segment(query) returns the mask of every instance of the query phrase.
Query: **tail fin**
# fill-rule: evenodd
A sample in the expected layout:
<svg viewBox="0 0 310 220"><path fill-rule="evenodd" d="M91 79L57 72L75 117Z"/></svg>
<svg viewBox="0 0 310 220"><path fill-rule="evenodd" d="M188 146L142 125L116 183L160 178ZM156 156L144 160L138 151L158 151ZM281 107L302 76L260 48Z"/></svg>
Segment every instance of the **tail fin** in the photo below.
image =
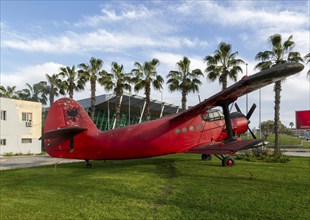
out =
<svg viewBox="0 0 310 220"><path fill-rule="evenodd" d="M97 128L91 119L80 104L72 99L68 98L62 98L53 103L53 104L49 110L45 123L44 130L44 134L42 137L42 139L50 138L50 134L46 136L48 137L44 137L45 134L49 134L54 133L58 130L61 131L67 130L68 131L73 130L71 131L80 130L97 130Z"/></svg>

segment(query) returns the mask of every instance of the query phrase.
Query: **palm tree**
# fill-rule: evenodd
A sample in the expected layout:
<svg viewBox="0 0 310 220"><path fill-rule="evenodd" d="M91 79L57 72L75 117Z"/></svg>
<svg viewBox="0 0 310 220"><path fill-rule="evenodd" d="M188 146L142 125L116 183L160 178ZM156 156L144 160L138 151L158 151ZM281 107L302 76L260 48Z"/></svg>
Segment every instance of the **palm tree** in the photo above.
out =
<svg viewBox="0 0 310 220"><path fill-rule="evenodd" d="M137 68L132 70L132 73L134 73L133 81L135 84L134 90L137 91L144 89L145 97L145 102L146 120L150 120L151 113L150 112L150 102L151 84L155 90L159 90L162 89L162 85L164 81L164 79L157 73L156 69L159 64L159 60L155 58L148 62L146 60L143 65L138 62L135 62L134 65Z"/></svg>
<svg viewBox="0 0 310 220"><path fill-rule="evenodd" d="M59 94L64 95L65 93L64 88L64 84L63 84L61 79L59 78L59 74L52 74L51 76L47 74L46 75L48 84L46 90L48 91L50 104L51 107L54 101L54 98L58 96Z"/></svg>
<svg viewBox="0 0 310 220"><path fill-rule="evenodd" d="M18 96L18 91L16 91L16 86L8 86L5 88L4 86L0 86L0 97L4 97L9 98L16 99L20 98Z"/></svg>
<svg viewBox="0 0 310 220"><path fill-rule="evenodd" d="M293 52L291 51L295 45L294 41L292 40L293 36L291 35L286 41L282 42L282 37L279 33L274 35L270 36L268 40L271 48L271 50L267 50L262 52L257 53L255 60L262 60L254 67L257 69L262 70L270 68L270 67L285 63L292 62L304 62L300 56L299 52ZM281 92L282 88L281 81L277 81L274 85L275 99L275 104L274 127L275 139L274 154L277 158L280 154L281 156L279 139L280 121L280 104Z"/></svg>
<svg viewBox="0 0 310 220"><path fill-rule="evenodd" d="M214 55L213 56L209 55L204 58L204 61L207 62L207 67L204 71L208 74L207 77L209 80L214 81L218 78L223 90L227 88L227 79L228 77L233 80L235 81L237 80L237 76L239 72L242 73L242 69L239 65L244 63L245 62L241 59L236 59L237 54L238 56L238 51L232 53L231 49L231 45L223 42L221 42L218 47L218 49L214 51Z"/></svg>
<svg viewBox="0 0 310 220"><path fill-rule="evenodd" d="M290 122L289 125L291 128L291 130L294 125L294 123L292 122Z"/></svg>
<svg viewBox="0 0 310 220"><path fill-rule="evenodd" d="M75 68L74 64L71 69L69 66L60 68L60 73L59 73L63 78L63 82L62 82L65 89L69 95L70 98L73 98L74 92L75 91L85 90L84 89L85 83L82 78L79 77L78 74L75 69Z"/></svg>
<svg viewBox="0 0 310 220"><path fill-rule="evenodd" d="M176 63L176 65L178 69L178 71L170 71L168 75L167 76L168 80L167 83L171 92L176 91L181 91L182 93L182 111L186 111L187 94L190 92L197 92L199 91L199 87L197 86L201 85L201 81L197 78L204 75L200 69L196 69L192 71L190 71L190 64L191 62L188 57L183 57L183 59Z"/></svg>
<svg viewBox="0 0 310 220"><path fill-rule="evenodd" d="M36 102L40 102L44 105L48 104L47 103L47 96L48 92L46 88L47 88L47 82L45 81L41 81L37 83L36 83L31 86L30 84L26 83L27 88L20 91L19 92L19 96L23 98L25 100Z"/></svg>
<svg viewBox="0 0 310 220"><path fill-rule="evenodd" d="M119 127L120 125L120 116L121 98L124 92L124 90L131 91L131 84L130 86L131 79L130 74L128 74L124 73L124 69L123 65L120 65L115 62L112 62L111 67L111 73L108 73L104 71L101 72L101 76L98 80L99 83L107 90L115 89L114 90L114 92L116 96L115 111L116 111L115 116L115 128Z"/></svg>
<svg viewBox="0 0 310 220"><path fill-rule="evenodd" d="M309 53L304 57L306 63L307 65L310 61L310 53ZM310 79L310 68L307 73L307 75Z"/></svg>
<svg viewBox="0 0 310 220"><path fill-rule="evenodd" d="M103 65L103 61L101 59L97 59L93 57L92 56L89 63L83 63L79 64L80 69L81 68L78 72L79 74L79 78L81 78L85 83L88 81L90 81L91 89L91 105L90 109L91 111L90 116L93 121L94 119L95 112L96 94L96 84L99 73L102 71L101 69Z"/></svg>

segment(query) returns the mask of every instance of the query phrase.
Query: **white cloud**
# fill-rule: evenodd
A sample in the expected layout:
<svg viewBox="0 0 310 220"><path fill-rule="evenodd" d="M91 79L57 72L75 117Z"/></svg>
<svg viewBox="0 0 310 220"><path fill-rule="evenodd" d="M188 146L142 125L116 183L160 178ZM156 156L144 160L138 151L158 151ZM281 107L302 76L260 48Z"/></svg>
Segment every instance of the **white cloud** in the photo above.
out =
<svg viewBox="0 0 310 220"><path fill-rule="evenodd" d="M14 71L10 72L1 73L1 85L5 86L16 86L17 90L20 90L25 88L27 83L31 85L40 81L46 81L46 74L50 75L54 73L58 73L59 72L59 68L64 65L57 63L52 62L48 62L48 63L39 64L35 65L31 65L23 67L16 68Z"/></svg>
<svg viewBox="0 0 310 220"><path fill-rule="evenodd" d="M101 10L101 15L86 16L80 21L75 24L75 26L86 26L95 27L105 23L112 22L121 22L130 20L134 20L147 19L152 17L158 12L155 10L150 10L146 7L143 5L135 5L135 6L128 4L124 4L120 3L119 7L116 8L109 5L104 6Z"/></svg>
<svg viewBox="0 0 310 220"><path fill-rule="evenodd" d="M308 19L303 12L291 11L277 7L276 8L277 4L283 4L280 2L273 2L274 6L269 8L264 6L260 6L262 2L248 2L232 1L228 2L208 1L193 1L191 2L186 2L177 7L177 11L187 16L191 15L194 10L195 12L195 18L199 21L212 22L227 26L228 25L232 25L240 27L248 27L252 28L267 27L271 26L276 27L283 29L287 29L291 27L300 27L308 24Z"/></svg>
<svg viewBox="0 0 310 220"><path fill-rule="evenodd" d="M197 23L206 23L217 24L224 28L237 28L239 31L239 38L250 48L261 48L266 42L269 36L278 33L287 37L293 34L296 41L296 49L301 51L302 53L306 53L309 48L309 16L307 8L310 6L306 2L299 8L291 6L286 8L282 6L283 2L281 1L272 1L272 7L270 7L271 2L262 3L264 2L246 1L192 1L190 2L185 2L176 8L179 13L186 17L189 17ZM193 10L195 13L195 17L191 17ZM245 33L251 31L251 35Z"/></svg>
<svg viewBox="0 0 310 220"><path fill-rule="evenodd" d="M121 51L138 47L147 48L157 47L170 48L193 47L199 45L200 43L198 39L194 39L179 37L167 37L163 36L158 38L150 36L138 36L124 32L110 32L104 29L97 29L99 30L79 34L75 32L68 32L64 35L58 36L54 36L43 38L34 38L18 35L13 36L13 38L9 38L6 36L2 41L2 47L16 49L31 52L40 52L61 54L62 53L74 53L82 51ZM201 43L204 45L207 43L203 42Z"/></svg>

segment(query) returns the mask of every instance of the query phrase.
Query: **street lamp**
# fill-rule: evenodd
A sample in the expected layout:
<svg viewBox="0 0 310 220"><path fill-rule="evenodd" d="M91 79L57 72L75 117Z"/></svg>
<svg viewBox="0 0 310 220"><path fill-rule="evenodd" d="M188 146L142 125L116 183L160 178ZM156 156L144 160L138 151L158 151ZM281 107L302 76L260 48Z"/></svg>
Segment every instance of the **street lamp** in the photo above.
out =
<svg viewBox="0 0 310 220"><path fill-rule="evenodd" d="M246 94L246 115L248 112L248 94ZM248 76L248 63L246 63L246 76Z"/></svg>

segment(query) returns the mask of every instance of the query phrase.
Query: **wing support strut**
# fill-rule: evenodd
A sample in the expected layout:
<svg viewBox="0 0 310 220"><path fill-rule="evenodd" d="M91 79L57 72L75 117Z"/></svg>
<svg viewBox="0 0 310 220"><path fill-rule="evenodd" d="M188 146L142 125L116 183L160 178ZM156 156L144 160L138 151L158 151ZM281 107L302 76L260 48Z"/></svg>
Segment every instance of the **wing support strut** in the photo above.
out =
<svg viewBox="0 0 310 220"><path fill-rule="evenodd" d="M231 118L229 109L229 105L235 100L230 100L230 99L217 103L222 107L225 120L226 128L227 133L228 137L226 141L229 142L234 141L236 140L233 135L232 127L231 122Z"/></svg>

